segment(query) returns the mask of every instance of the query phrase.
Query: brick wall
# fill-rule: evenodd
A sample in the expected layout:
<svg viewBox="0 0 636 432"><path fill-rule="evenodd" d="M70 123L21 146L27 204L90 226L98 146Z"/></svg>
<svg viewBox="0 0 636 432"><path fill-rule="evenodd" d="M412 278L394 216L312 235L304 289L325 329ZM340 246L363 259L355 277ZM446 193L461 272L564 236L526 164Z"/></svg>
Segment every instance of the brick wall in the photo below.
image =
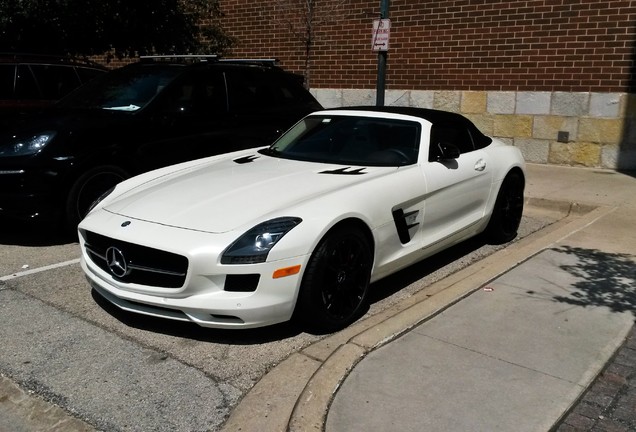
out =
<svg viewBox="0 0 636 432"><path fill-rule="evenodd" d="M459 112L469 117L485 132L520 148L529 162L636 170L636 87L634 59L636 36L636 0L390 0L391 31L385 96L387 105L419 106ZM310 88L323 106L374 105L377 74L377 54L371 52L371 21L379 16L380 0L316 0L320 7L317 13L311 60ZM285 69L301 73L305 71L305 47L300 34L303 0L270 0L266 3L243 0L219 0L225 17L222 21L223 28L238 40L232 56L249 57L277 57Z"/></svg>
<svg viewBox="0 0 636 432"><path fill-rule="evenodd" d="M634 85L631 80L633 50L636 37L636 2L627 0L450 0L432 1L392 0L389 14L392 21L387 81L387 89L538 91L609 92L629 91ZM349 0L345 2L336 0L318 0L321 23L316 23L310 84L314 88L374 88L376 83L377 55L370 51L371 21L379 15L380 0ZM286 69L303 73L305 56L304 43L290 31L290 27L303 28L298 22L302 10L289 6L300 2L296 0L271 0L267 2L255 2L248 0L220 0L225 17L222 21L225 30L239 40L232 55L246 57L277 57Z"/></svg>

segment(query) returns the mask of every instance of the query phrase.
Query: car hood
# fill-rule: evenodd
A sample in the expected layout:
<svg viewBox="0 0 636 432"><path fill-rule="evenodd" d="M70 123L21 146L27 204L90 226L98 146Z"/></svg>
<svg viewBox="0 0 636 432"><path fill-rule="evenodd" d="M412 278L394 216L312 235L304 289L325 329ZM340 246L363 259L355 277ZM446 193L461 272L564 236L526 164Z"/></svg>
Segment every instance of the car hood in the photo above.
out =
<svg viewBox="0 0 636 432"><path fill-rule="evenodd" d="M297 205L325 194L335 193L347 187L396 170L391 167L352 167L287 160L252 153L247 156L239 157L213 158L209 162L173 172L153 179L124 193L104 206L105 210L125 217L193 230L217 233L225 232L256 224L273 217L282 216L303 216L292 213Z"/></svg>
<svg viewBox="0 0 636 432"><path fill-rule="evenodd" d="M97 109L73 109L61 108L56 105L46 108L39 112L14 115L11 119L11 124L8 125L12 132L17 132L25 130L29 130L52 129L56 130L63 129L72 129L81 126L85 126L86 122L100 124L106 121L120 121L131 117L131 113L118 111L113 111Z"/></svg>

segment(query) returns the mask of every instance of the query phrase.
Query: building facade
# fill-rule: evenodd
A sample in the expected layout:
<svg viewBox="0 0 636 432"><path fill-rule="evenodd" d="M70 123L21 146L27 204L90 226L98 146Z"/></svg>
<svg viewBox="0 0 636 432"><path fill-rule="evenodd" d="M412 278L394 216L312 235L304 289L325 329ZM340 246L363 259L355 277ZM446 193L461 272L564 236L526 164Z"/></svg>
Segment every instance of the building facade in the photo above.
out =
<svg viewBox="0 0 636 432"><path fill-rule="evenodd" d="M636 0L391 0L388 16L391 20L387 66L385 104L435 108L459 112L470 118L485 132L520 148L529 162L636 170L636 84L634 59L636 46ZM237 40L231 56L238 57L277 58L285 69L304 74L311 90L325 107L375 104L378 61L378 53L372 51L372 21L380 16L380 0L271 0L265 3L242 0L221 0L223 29Z"/></svg>

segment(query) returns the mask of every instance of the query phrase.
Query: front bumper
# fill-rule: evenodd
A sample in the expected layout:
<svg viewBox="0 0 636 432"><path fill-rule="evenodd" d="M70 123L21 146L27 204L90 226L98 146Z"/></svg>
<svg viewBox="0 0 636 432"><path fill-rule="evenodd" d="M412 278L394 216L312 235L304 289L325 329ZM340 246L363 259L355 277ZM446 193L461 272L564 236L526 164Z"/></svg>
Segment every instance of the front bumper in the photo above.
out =
<svg viewBox="0 0 636 432"><path fill-rule="evenodd" d="M263 263L242 265L220 265L220 255L225 247L236 237L236 233L222 234L211 234L164 226L98 211L98 215L91 215L80 224L80 244L82 252L81 265L91 286L104 298L121 309L131 312L168 319L193 322L203 327L220 328L251 328L265 326L287 321L292 317L304 269L309 255ZM188 268L183 284L177 287L165 287L144 285L115 277L103 266L95 262L94 254L87 251L84 229L113 239L113 245L134 244L185 256L188 261ZM235 280L239 275L259 275L257 283L247 291L236 290L236 285L229 290L229 279ZM301 265L301 272L281 278L273 278L275 270Z"/></svg>

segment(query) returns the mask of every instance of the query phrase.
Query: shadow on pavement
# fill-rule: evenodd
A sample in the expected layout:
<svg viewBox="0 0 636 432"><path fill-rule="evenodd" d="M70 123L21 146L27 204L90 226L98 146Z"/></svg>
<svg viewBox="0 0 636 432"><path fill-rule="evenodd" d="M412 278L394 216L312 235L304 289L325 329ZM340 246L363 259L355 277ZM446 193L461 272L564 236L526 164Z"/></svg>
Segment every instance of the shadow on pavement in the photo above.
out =
<svg viewBox="0 0 636 432"><path fill-rule="evenodd" d="M609 253L595 250L564 246L555 249L555 251L572 255L577 258L577 263L572 265L561 265L563 270L580 279L572 286L578 289L567 296L556 296L552 299L556 301L584 307L593 306L604 306L615 312L632 312L636 318L636 262L634 256L627 254Z"/></svg>
<svg viewBox="0 0 636 432"><path fill-rule="evenodd" d="M203 342L239 345L250 345L259 344L281 340L296 336L303 332L302 328L293 322L289 322L256 329L234 329L226 330L201 327L193 323L171 320L128 312L120 309L105 299L93 289L91 295L98 305L117 320L128 326L138 329L175 337L197 340Z"/></svg>
<svg viewBox="0 0 636 432"><path fill-rule="evenodd" d="M478 260L482 259L484 255L480 254L470 255L474 252L484 247L484 254L489 254L504 246L492 246L487 243L482 235L467 240L410 266L373 284L372 284L369 294L369 303L373 304L393 295L407 286L420 280L451 264L457 265L453 271L467 266Z"/></svg>
<svg viewBox="0 0 636 432"><path fill-rule="evenodd" d="M31 247L35 247L54 246L75 243L78 241L76 233L72 233L66 232L56 224L52 223L31 223L19 221L8 220L4 218L0 218L0 244Z"/></svg>

